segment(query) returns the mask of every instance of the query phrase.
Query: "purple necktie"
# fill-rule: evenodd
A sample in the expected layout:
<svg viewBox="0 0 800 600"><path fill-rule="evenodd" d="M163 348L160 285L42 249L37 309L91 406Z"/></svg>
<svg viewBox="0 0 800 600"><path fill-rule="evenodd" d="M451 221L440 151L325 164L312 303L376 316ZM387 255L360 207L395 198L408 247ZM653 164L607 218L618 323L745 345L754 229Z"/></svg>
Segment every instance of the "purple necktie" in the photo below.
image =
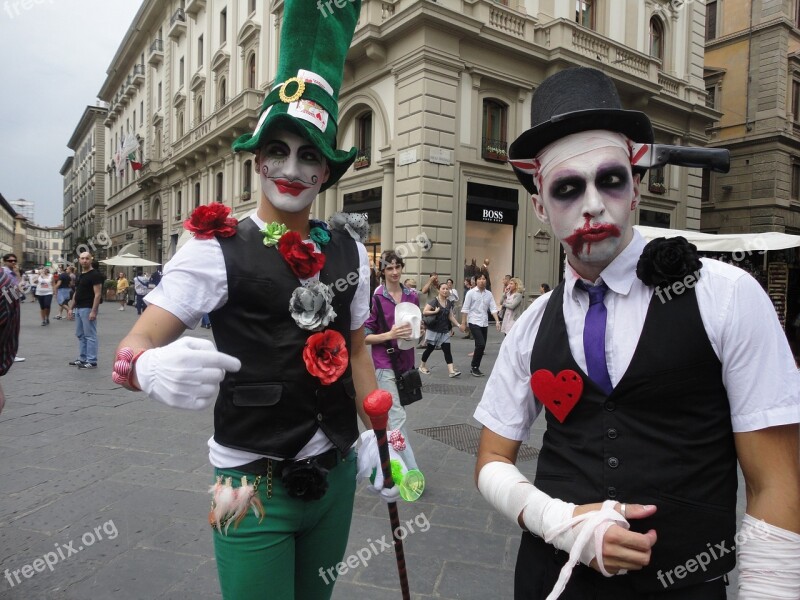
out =
<svg viewBox="0 0 800 600"><path fill-rule="evenodd" d="M603 302L605 294L608 289L604 282L593 287L578 279L576 286L588 292L590 305L585 320L583 335L583 342L588 375L608 396L613 389L607 367L605 352L605 341L607 310Z"/></svg>

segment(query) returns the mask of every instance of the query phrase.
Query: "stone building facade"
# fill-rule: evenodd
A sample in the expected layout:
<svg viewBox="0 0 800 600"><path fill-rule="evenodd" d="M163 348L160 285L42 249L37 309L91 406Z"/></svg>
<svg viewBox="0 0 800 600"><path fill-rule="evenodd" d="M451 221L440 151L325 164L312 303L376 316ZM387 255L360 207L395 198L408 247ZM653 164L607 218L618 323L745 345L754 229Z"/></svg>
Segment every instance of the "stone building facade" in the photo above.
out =
<svg viewBox="0 0 800 600"><path fill-rule="evenodd" d="M407 273L418 276L434 271L460 282L465 261L491 259L494 274L519 274L531 289L560 278L561 252L547 228L536 222L529 199L506 162L508 144L529 125L531 93L544 78L562 68L579 65L601 68L616 81L626 107L647 111L654 123L657 142L705 146L705 128L721 115L706 106L703 73L704 6L697 2L605 0L365 0L348 59L340 99L340 146L360 148L355 166L344 178L315 201L313 215L324 219L337 210L367 213L373 226L368 246L374 257L385 248L402 248L407 257ZM251 155L233 155L229 145L239 135L254 128L261 102L275 75L283 0L145 0L111 64L99 95L109 106L104 163L110 166L121 139L130 131L138 136L140 172L125 164L122 177L108 172L107 218L111 254L139 240L143 256L163 263L174 254L185 218L197 204L221 200L241 216L254 209L260 193ZM669 168L650 175L643 185L643 201L636 220L646 224L699 229L701 170ZM325 3L311 4L315 10L327 10Z"/></svg>
<svg viewBox="0 0 800 600"><path fill-rule="evenodd" d="M60 171L64 182L63 189L64 228L63 235L63 248L64 260L71 261L77 257L76 248L83 243L93 247L96 259L106 258L106 246L98 241L102 242L106 228L106 181L105 164L106 134L104 124L108 111L105 107L95 106L87 106L67 145L75 154L67 158Z"/></svg>
<svg viewBox="0 0 800 600"><path fill-rule="evenodd" d="M702 229L709 232L724 233L776 231L800 235L800 0L742 0L737 2L717 0L706 4L707 12L705 77L708 105L722 113L709 130L711 146L730 148L732 158L731 171L727 174L713 174L704 181Z"/></svg>

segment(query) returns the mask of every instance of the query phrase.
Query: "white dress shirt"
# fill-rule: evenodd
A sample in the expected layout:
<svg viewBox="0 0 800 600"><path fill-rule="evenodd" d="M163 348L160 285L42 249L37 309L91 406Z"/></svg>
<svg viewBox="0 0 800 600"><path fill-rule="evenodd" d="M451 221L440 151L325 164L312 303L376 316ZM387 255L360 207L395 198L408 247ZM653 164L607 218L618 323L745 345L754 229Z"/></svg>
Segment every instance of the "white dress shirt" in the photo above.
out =
<svg viewBox="0 0 800 600"><path fill-rule="evenodd" d="M695 289L702 321L713 350L721 362L723 382L729 399L733 432L743 432L800 422L800 375L770 300L756 280L739 268L712 259L702 259L703 265ZM503 342L494 368L488 380L483 397L474 414L476 419L494 432L509 439L527 441L532 425L542 408L533 395L530 385L530 362L533 345L551 292L539 298L524 312ZM611 382L616 387L629 366L641 334L653 290L636 277L635 268L646 241L635 231L633 241L598 277L609 288L604 301L607 308L606 359ZM589 303L588 294L575 287L578 276L571 267L566 265L563 309L571 353L581 369L587 370L583 346L583 327Z"/></svg>
<svg viewBox="0 0 800 600"><path fill-rule="evenodd" d="M483 292L476 287L471 289L467 292L461 312L467 314L467 323L482 327L488 327L488 312L496 313L498 309L492 293L484 288Z"/></svg>
<svg viewBox="0 0 800 600"><path fill-rule="evenodd" d="M194 329L205 314L224 306L228 299L227 272L221 247L217 239L199 240L192 237L166 265L160 284L146 296L145 301L148 305L156 305L173 314L189 328ZM369 315L369 262L366 250L362 243L357 242L359 258L359 283L350 306L351 312L351 330L359 330ZM233 449L217 444L212 436L208 442L210 463L219 468L232 468L262 458L263 455ZM319 428L314 436L294 458L300 459L319 454L334 446ZM249 216L261 230L265 224L254 213ZM287 316L290 309L287 303Z"/></svg>

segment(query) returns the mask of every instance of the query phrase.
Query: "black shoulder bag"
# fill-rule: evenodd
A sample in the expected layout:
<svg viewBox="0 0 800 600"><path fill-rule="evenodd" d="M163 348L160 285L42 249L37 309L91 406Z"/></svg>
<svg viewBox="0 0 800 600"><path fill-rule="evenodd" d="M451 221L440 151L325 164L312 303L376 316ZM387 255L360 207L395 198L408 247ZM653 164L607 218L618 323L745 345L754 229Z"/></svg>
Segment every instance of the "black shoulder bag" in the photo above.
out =
<svg viewBox="0 0 800 600"><path fill-rule="evenodd" d="M385 342L384 345L391 362L395 377L396 384L401 405L406 406L422 399L422 382L420 374L417 368L413 368L401 374L398 367L396 353L398 350L392 346L390 342ZM376 299L375 303L382 328L387 332L390 330L387 324L380 301Z"/></svg>

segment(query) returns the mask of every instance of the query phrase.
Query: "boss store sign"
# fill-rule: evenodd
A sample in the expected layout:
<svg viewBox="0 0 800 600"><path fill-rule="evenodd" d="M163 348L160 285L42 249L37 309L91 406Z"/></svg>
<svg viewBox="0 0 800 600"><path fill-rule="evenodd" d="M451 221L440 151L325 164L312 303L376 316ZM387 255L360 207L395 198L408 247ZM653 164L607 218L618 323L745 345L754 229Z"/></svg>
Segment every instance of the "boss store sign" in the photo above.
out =
<svg viewBox="0 0 800 600"><path fill-rule="evenodd" d="M466 220L515 226L517 222L518 211L517 190L469 182L468 187L466 214Z"/></svg>

